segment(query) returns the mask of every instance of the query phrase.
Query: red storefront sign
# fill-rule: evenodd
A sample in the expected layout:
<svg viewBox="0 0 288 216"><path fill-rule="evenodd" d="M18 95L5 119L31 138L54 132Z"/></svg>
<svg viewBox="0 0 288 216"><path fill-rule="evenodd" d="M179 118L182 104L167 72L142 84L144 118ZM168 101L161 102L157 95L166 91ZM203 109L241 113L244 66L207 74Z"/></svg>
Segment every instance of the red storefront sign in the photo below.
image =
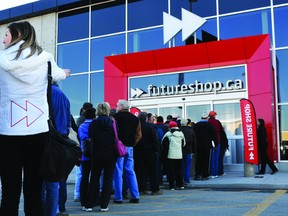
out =
<svg viewBox="0 0 288 216"><path fill-rule="evenodd" d="M245 162L253 164L258 164L258 156L257 135L257 128L256 117L254 107L251 101L247 99L241 99L240 102L241 111L242 123L244 142L244 158Z"/></svg>

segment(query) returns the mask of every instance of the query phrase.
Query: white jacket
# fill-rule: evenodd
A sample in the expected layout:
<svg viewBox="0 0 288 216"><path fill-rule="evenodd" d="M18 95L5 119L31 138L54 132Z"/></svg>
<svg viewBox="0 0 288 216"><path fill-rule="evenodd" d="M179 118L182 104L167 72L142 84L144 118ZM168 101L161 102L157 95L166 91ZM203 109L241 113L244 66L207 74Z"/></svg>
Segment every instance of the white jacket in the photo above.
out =
<svg viewBox="0 0 288 216"><path fill-rule="evenodd" d="M25 41L21 41L11 47L0 52L0 135L31 135L49 131L47 122L48 118L47 87L48 80L47 76L48 72L48 67L47 62L51 60L52 68L52 74L53 80L57 82L66 78L64 70L58 67L54 60L52 55L44 51L39 55L35 54L27 59L25 57L29 55L30 51L30 48L25 49L17 60L13 60L20 46Z"/></svg>
<svg viewBox="0 0 288 216"><path fill-rule="evenodd" d="M163 140L166 136L169 140L169 147L168 154L167 158L170 159L182 159L182 146L183 148L186 144L185 138L183 132L179 130L180 129L174 131L175 128L172 128L173 132L169 131L164 135Z"/></svg>

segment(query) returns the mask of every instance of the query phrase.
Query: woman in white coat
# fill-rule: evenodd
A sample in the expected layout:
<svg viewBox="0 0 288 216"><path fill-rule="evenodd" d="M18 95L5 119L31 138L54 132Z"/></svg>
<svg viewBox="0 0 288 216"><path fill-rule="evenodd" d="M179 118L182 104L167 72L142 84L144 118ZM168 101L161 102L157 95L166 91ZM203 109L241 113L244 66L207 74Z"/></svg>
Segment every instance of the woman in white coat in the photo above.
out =
<svg viewBox="0 0 288 216"><path fill-rule="evenodd" d="M6 29L4 40L5 49L0 52L0 114L1 118L0 129L0 166L2 189L2 198L1 202L0 215L18 216L18 211L22 185L22 170L23 174L24 211L25 215L34 216L42 215L41 193L42 185L42 181L39 175L39 166L43 149L48 133L48 107L46 94L47 92L47 62L51 60L52 66L52 74L53 80L57 82L64 79L70 75L70 70L64 70L58 67L53 59L52 55L46 52L38 45L34 28L28 21L12 23Z"/></svg>

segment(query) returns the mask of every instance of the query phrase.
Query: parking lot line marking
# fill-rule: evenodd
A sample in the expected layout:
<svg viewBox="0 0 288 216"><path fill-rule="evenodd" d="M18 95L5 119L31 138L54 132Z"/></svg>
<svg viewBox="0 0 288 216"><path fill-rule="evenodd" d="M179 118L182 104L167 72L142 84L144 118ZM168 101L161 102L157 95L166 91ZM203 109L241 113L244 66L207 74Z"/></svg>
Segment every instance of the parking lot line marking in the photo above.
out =
<svg viewBox="0 0 288 216"><path fill-rule="evenodd" d="M259 215L263 212L264 212L266 208L267 208L282 196L288 191L286 190L276 190L274 193L269 196L264 200L260 203L256 205L256 207L252 209L243 216L255 216Z"/></svg>

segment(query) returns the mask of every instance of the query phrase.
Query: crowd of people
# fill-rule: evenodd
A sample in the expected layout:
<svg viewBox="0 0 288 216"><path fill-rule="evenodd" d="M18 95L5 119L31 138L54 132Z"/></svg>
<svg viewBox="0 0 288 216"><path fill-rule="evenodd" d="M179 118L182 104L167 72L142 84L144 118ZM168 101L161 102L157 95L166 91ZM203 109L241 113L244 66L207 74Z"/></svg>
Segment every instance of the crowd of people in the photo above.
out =
<svg viewBox="0 0 288 216"><path fill-rule="evenodd" d="M66 179L57 182L53 182L41 178L39 174L39 166L45 143L48 139L48 122L49 116L47 98L47 62L51 61L53 82L52 89L52 109L56 128L63 137L68 137L72 127L77 134L77 138L84 153L85 148L90 148L90 155L82 155L80 167L76 167L74 200L79 201L83 211L92 212L94 207L99 206L102 213L108 211L110 199L113 194L115 204L121 204L129 196L129 203L139 203L141 195L159 195L164 194L160 187L166 179L170 190L183 190L185 186L190 183L190 177L194 176L194 180L206 180L224 175L223 164L224 153L229 146L226 134L222 124L216 117L216 112L203 113L200 120L195 123L188 119L174 118L169 114L164 122L163 116L155 116L151 113L143 112L136 116L129 112L130 106L128 100L120 99L117 103L116 109L111 109L109 102L100 102L94 109L92 103L85 102L80 110L80 116L75 123L70 111L70 103L68 99L56 83L70 76L70 70L59 68L51 55L41 49L36 40L35 30L30 23L26 22L11 23L7 28L4 40L5 50L0 52L0 81L1 103L0 111L3 122L0 126L0 168L2 192L0 215L7 216L17 216L22 186L24 195L24 209L25 215L34 216L69 216L64 206L67 199ZM264 175L266 164L270 166L274 175L278 170L267 156L267 145L265 125L263 119L258 119L258 140L264 145L259 148L262 161L260 173ZM127 154L123 157L118 157L115 148L115 131L126 148ZM195 173L190 174L192 157L195 157ZM39 110L37 117L34 109L30 109L27 104ZM23 114L23 106L27 108ZM22 171L24 176L22 185Z"/></svg>

